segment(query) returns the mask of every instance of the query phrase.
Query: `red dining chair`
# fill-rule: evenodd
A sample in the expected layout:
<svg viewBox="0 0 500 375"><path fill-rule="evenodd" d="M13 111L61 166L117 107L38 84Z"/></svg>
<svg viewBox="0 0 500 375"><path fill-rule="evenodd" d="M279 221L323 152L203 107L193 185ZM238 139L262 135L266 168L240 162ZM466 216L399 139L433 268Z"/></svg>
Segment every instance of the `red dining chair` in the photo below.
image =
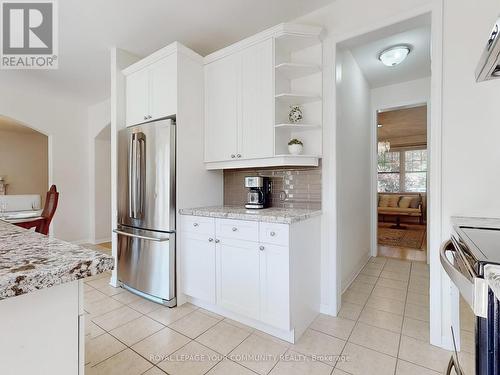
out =
<svg viewBox="0 0 500 375"><path fill-rule="evenodd" d="M50 224L57 208L58 202L59 194L55 185L52 185L46 195L46 199L44 207L40 217L23 222L15 223L15 225L28 229L35 227L35 231L48 236Z"/></svg>

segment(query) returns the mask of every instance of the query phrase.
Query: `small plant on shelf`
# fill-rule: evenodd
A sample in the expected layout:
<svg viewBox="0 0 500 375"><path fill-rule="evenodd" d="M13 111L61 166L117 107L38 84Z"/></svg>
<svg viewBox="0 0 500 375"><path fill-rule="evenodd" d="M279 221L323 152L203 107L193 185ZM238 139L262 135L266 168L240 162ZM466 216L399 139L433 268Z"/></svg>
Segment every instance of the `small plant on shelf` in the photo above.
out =
<svg viewBox="0 0 500 375"><path fill-rule="evenodd" d="M301 121L303 117L302 111L299 105L292 105L291 107L290 105L289 119L290 123L294 123L293 124L297 123Z"/></svg>
<svg viewBox="0 0 500 375"><path fill-rule="evenodd" d="M288 143L288 149L290 154L295 155L300 155L303 151L303 142L295 138L293 139L291 139Z"/></svg>

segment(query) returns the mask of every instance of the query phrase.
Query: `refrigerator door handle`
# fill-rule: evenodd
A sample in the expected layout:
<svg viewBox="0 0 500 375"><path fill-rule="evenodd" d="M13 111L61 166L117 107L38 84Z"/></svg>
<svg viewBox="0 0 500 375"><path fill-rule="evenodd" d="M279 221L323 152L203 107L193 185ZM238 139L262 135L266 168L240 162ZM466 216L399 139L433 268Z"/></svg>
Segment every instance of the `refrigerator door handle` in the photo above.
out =
<svg viewBox="0 0 500 375"><path fill-rule="evenodd" d="M137 238L147 240L158 242L164 242L169 241L169 237L165 237L161 238L145 236L127 232L116 229L114 229L113 232L117 234L129 237Z"/></svg>
<svg viewBox="0 0 500 375"><path fill-rule="evenodd" d="M146 165L146 150L145 152L146 144L146 139L144 133L138 133L136 136L138 147L138 151L137 156L138 160L136 170L137 175L136 180L138 184L136 194L136 200L138 198L138 209L136 212L136 218L143 218L144 212L145 185L146 175L145 176Z"/></svg>
<svg viewBox="0 0 500 375"><path fill-rule="evenodd" d="M135 195L135 188L134 179L136 174L135 153L135 142L136 134L132 133L130 136L129 151L128 176L128 183L129 187L128 192L129 217L136 218L135 211L135 201L134 203Z"/></svg>

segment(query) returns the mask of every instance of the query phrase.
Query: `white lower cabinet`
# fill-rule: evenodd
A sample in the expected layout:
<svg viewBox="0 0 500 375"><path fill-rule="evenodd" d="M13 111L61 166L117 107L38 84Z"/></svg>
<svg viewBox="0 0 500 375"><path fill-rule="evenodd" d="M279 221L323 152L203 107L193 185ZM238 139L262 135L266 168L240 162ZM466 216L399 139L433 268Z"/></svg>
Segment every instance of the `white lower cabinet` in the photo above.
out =
<svg viewBox="0 0 500 375"><path fill-rule="evenodd" d="M182 290L195 304L272 334L283 339L293 342L301 335L319 312L320 232L320 217L289 225L285 224L263 223L252 221L206 218L183 215L181 221L180 253Z"/></svg>

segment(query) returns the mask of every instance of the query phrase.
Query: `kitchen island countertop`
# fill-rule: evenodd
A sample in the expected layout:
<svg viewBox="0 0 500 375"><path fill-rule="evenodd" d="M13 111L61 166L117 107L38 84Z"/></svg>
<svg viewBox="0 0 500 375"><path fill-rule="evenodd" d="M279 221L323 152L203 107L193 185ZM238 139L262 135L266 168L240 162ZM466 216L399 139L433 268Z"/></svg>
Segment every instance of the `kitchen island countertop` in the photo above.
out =
<svg viewBox="0 0 500 375"><path fill-rule="evenodd" d="M294 208L278 208L274 207L263 209L249 209L239 206L216 206L214 207L209 207L182 209L178 211L182 215L186 215L218 218L255 221L274 223L290 224L307 219L311 217L321 215L321 210L317 210Z"/></svg>
<svg viewBox="0 0 500 375"><path fill-rule="evenodd" d="M28 293L99 274L106 271L113 269L114 263L113 257L102 253L18 227L0 220L0 300Z"/></svg>

